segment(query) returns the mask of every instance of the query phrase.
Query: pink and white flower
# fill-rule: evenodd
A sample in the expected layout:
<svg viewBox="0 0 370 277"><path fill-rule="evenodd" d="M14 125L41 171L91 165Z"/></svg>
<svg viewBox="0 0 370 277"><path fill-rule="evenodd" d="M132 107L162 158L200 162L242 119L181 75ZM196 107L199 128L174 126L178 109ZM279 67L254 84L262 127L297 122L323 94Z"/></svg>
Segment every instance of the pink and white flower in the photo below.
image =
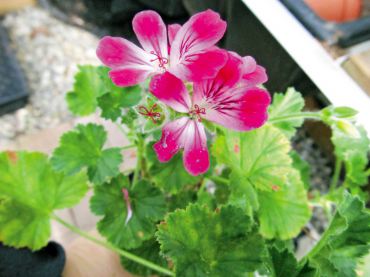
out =
<svg viewBox="0 0 370 277"><path fill-rule="evenodd" d="M148 77L168 71L179 78L185 81L198 81L209 78L213 78L221 67L225 64L227 57L224 52L213 46L222 38L226 28L226 23L220 18L219 14L210 10L194 14L183 26L176 24L168 26L168 37L165 24L158 13L151 11L143 11L136 14L133 20L133 29L142 47L142 48L123 38L106 36L100 40L97 50L97 55L103 64L111 68L109 75L113 82L118 86L131 86L142 82Z"/></svg>
<svg viewBox="0 0 370 277"><path fill-rule="evenodd" d="M182 81L169 72L153 77L150 87L151 93L164 103L176 111L187 115L166 124L163 128L161 139L153 146L160 162L168 162L180 149L184 149L183 158L185 168L191 175L198 175L206 172L209 167L209 157L206 134L202 119L208 120L237 131L248 131L262 126L267 120L267 109L270 102L269 92L255 86L267 80L264 69L256 65L253 59L249 57L241 59L237 54L229 52L227 62L218 72L215 78L194 82L193 87L193 93L191 98Z"/></svg>

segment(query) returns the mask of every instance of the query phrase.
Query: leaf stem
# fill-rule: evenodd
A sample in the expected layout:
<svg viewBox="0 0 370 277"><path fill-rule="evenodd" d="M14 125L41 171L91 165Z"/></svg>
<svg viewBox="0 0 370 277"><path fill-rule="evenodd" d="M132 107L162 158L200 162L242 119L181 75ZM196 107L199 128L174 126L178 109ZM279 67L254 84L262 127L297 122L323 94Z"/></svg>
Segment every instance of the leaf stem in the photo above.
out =
<svg viewBox="0 0 370 277"><path fill-rule="evenodd" d="M120 123L116 122L115 123L115 124L122 133L123 135L127 136L127 132L126 131Z"/></svg>
<svg viewBox="0 0 370 277"><path fill-rule="evenodd" d="M131 145L127 145L119 148L122 150L125 150L133 148L137 147L136 146L135 144L129 144Z"/></svg>
<svg viewBox="0 0 370 277"><path fill-rule="evenodd" d="M287 115L285 116L280 116L273 118L271 118L267 121L270 123L277 123L291 120L300 119L313 119L320 120L321 118L321 113L319 112L299 112L301 113Z"/></svg>
<svg viewBox="0 0 370 277"><path fill-rule="evenodd" d="M116 253L130 260L147 267L157 272L170 276L175 276L175 274L171 271L158 265L151 262L119 248L107 242L98 239L92 236L75 226L70 224L59 217L55 215L52 215L52 218L67 228L83 237Z"/></svg>
<svg viewBox="0 0 370 277"><path fill-rule="evenodd" d="M337 185L340 175L340 174L342 167L342 160L338 158L337 158L335 163L335 167L333 176L332 180L330 184L329 191L332 192L334 191Z"/></svg>
<svg viewBox="0 0 370 277"><path fill-rule="evenodd" d="M229 184L229 180L225 178L218 176L211 176L207 177L207 178L215 182L217 182L228 185Z"/></svg>
<svg viewBox="0 0 370 277"><path fill-rule="evenodd" d="M133 186L135 186L139 179L139 177L141 170L145 170L144 165L145 167L145 161L143 161L143 156L144 140L141 134L138 133L137 136L137 140L136 144L137 148L137 160L133 178L132 185Z"/></svg>

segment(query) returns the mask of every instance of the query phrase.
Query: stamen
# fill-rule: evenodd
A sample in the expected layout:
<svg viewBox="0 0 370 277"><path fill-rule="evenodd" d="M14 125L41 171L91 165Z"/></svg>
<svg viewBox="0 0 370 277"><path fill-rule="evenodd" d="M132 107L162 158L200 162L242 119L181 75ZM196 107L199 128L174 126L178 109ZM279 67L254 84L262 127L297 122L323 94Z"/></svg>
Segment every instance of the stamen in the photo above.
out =
<svg viewBox="0 0 370 277"><path fill-rule="evenodd" d="M133 214L132 213L131 203L130 200L128 190L126 188L122 188L123 197L126 204L127 212L126 220L125 221L125 225L127 225L127 224L131 218Z"/></svg>
<svg viewBox="0 0 370 277"><path fill-rule="evenodd" d="M194 106L194 109L189 111L190 116L191 115L193 115L199 120L197 121L201 122L201 114L205 115L206 114L205 109L206 108L200 108L196 103Z"/></svg>
<svg viewBox="0 0 370 277"><path fill-rule="evenodd" d="M139 106L138 109L140 114L148 117L152 120L154 124L157 124L159 122L155 119L157 118L158 120L161 116L162 115L158 112L154 112L154 110L157 106L157 104L154 104L148 111L148 108L144 106Z"/></svg>
<svg viewBox="0 0 370 277"><path fill-rule="evenodd" d="M149 61L151 62L155 62L154 61L158 60L159 64L160 69L161 68L164 68L167 63L168 65L168 59L161 56L157 53L154 51L150 51L150 54L154 55L155 57L156 55L156 58Z"/></svg>

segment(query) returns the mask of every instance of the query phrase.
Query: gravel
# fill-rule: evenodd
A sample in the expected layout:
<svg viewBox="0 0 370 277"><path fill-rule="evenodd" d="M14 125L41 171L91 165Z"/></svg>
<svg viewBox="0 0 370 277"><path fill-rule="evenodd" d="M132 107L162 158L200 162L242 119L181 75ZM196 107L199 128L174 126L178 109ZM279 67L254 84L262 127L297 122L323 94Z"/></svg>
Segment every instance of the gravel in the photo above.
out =
<svg viewBox="0 0 370 277"><path fill-rule="evenodd" d="M29 103L25 107L14 112L0 117L0 145L14 141L17 136L56 126L71 119L72 115L68 111L65 100L65 93L73 87L73 77L77 69L77 64L99 64L94 52L99 38L81 29L66 24L50 16L48 12L37 7L31 7L8 15L3 19L3 25L7 28L14 51L27 79L30 94Z"/></svg>

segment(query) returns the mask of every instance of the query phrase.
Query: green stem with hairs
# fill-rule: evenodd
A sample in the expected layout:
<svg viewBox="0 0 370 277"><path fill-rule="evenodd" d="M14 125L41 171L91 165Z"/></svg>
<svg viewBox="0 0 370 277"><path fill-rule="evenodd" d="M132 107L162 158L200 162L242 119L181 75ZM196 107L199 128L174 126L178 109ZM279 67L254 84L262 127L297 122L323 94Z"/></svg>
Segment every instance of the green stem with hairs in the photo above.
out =
<svg viewBox="0 0 370 277"><path fill-rule="evenodd" d="M107 242L98 239L92 236L75 226L70 224L59 217L55 215L52 215L52 218L59 223L72 231L85 238L112 251L132 261L149 268L159 273L164 274L168 276L176 276L173 272L168 269L162 267L149 261L135 255L131 253L121 249Z"/></svg>
<svg viewBox="0 0 370 277"><path fill-rule="evenodd" d="M301 113L287 115L285 116L280 116L271 118L267 121L270 123L277 123L291 120L300 119L311 119L320 120L321 118L321 113L319 112L299 112Z"/></svg>
<svg viewBox="0 0 370 277"><path fill-rule="evenodd" d="M212 181L221 183L227 185L229 184L229 180L225 178L218 176L208 176L210 177L206 177L210 180L212 180Z"/></svg>
<svg viewBox="0 0 370 277"><path fill-rule="evenodd" d="M342 160L338 158L337 158L335 163L335 167L333 177L331 182L330 185L329 191L332 192L336 189L337 184L339 180L340 174L342 167Z"/></svg>
<svg viewBox="0 0 370 277"><path fill-rule="evenodd" d="M129 144L131 145L127 145L119 148L122 150L125 150L133 148L137 147L136 146L135 144Z"/></svg>
<svg viewBox="0 0 370 277"><path fill-rule="evenodd" d="M145 160L143 159L144 143L144 139L141 134L137 134L137 140L136 144L137 148L137 160L135 169L133 179L132 185L135 186L139 179L139 175L140 175L142 171L145 172Z"/></svg>

